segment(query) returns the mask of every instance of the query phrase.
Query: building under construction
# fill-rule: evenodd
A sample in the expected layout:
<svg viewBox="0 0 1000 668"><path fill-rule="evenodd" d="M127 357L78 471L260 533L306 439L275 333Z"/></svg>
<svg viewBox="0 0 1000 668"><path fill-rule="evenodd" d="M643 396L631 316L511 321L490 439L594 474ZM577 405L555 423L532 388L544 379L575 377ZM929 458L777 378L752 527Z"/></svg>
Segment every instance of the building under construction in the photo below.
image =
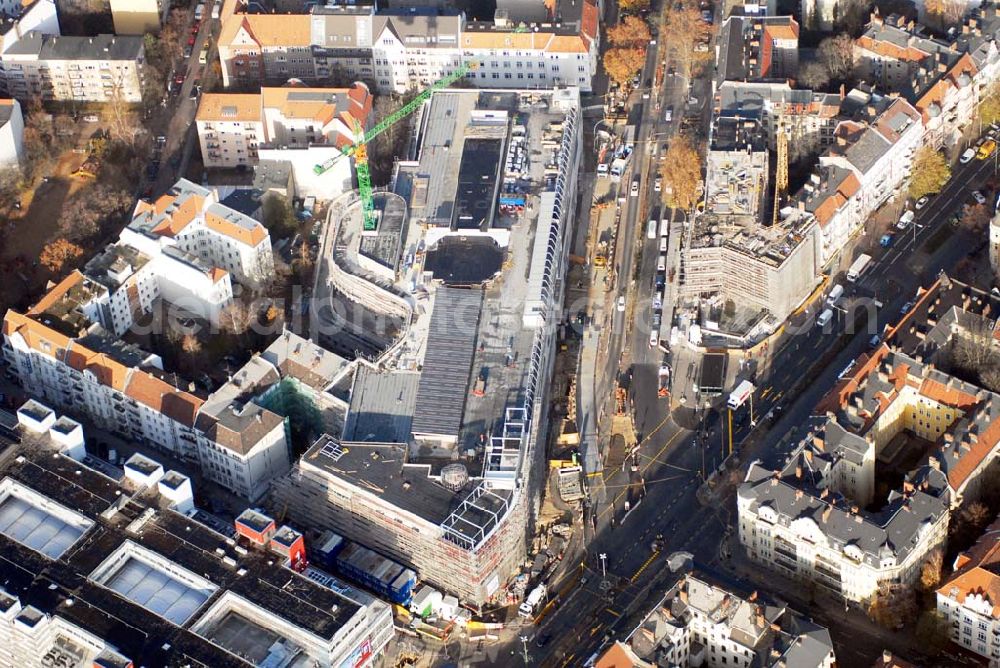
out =
<svg viewBox="0 0 1000 668"><path fill-rule="evenodd" d="M582 140L578 91L572 88L553 91L437 91L419 115L416 158L398 166L394 186L409 215L400 224L399 256L386 263L396 267L394 284L378 288L412 310L398 341L378 361L360 366L344 398L348 406L343 433L321 437L287 476L273 486L273 506L302 526L335 532L415 569L419 578L475 607L510 601L504 587L519 571L527 555L527 538L545 480L544 455L549 391L570 234L577 203L576 184ZM359 223L346 211L340 227ZM369 278L359 272L350 278L358 283ZM362 300L367 292L359 288L352 293Z"/></svg>
<svg viewBox="0 0 1000 668"><path fill-rule="evenodd" d="M757 119L716 115L713 124L706 169L704 210L695 215L682 255L681 296L698 301L703 334L714 345L744 345L766 334L783 321L811 292L818 274L818 256L814 222L799 220L786 225L778 211L783 190L787 189L787 150L780 150L776 167L776 187L772 190L769 183L770 158L766 130ZM785 141L778 141L779 149L786 149Z"/></svg>

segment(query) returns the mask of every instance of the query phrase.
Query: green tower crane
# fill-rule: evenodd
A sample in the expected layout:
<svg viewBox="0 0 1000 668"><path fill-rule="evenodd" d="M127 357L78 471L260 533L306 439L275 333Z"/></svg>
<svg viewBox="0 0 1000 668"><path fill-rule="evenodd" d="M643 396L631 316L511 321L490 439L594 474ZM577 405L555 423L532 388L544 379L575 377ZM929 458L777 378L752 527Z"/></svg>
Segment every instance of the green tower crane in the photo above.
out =
<svg viewBox="0 0 1000 668"><path fill-rule="evenodd" d="M474 64L459 66L455 71L421 91L414 99L379 122L366 132L355 120L355 143L341 148L342 155L353 159L364 216L363 230L367 232L374 231L377 226L377 220L375 215L367 152L367 143L390 127L416 110L436 91L446 87L465 76L468 71L475 68ZM341 157L335 157L314 166L314 171L318 176L329 170Z"/></svg>

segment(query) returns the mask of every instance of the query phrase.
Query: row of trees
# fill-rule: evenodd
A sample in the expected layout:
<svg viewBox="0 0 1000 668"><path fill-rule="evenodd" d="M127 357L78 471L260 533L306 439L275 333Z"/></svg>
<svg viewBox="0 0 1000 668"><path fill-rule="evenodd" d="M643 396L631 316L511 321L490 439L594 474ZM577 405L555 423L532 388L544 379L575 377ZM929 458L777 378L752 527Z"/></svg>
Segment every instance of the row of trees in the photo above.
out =
<svg viewBox="0 0 1000 668"><path fill-rule="evenodd" d="M605 53L603 61L605 70L611 80L624 88L641 70L645 61L646 48L651 38L651 33L648 25L645 20L637 16L632 15L624 18L621 22L607 30L607 37L610 47Z"/></svg>

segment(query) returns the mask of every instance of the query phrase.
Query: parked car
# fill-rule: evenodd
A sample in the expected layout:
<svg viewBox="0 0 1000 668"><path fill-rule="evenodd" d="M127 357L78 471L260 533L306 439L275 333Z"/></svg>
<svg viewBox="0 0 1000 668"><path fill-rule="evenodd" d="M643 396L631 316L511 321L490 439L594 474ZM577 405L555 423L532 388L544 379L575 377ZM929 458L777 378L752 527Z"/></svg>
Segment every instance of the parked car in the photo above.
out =
<svg viewBox="0 0 1000 668"><path fill-rule="evenodd" d="M976 203L981 205L986 203L987 199L982 192L977 190L972 192L972 196Z"/></svg>
<svg viewBox="0 0 1000 668"><path fill-rule="evenodd" d="M624 295L618 296L617 305L617 309L620 313L625 311L626 299Z"/></svg>
<svg viewBox="0 0 1000 668"><path fill-rule="evenodd" d="M925 206L926 206L929 201L929 196L923 196L916 201L914 207L915 210L921 210Z"/></svg>
<svg viewBox="0 0 1000 668"><path fill-rule="evenodd" d="M968 148L961 156L959 160L960 164L966 164L970 162L974 158L976 154L976 150L972 148Z"/></svg>
<svg viewBox="0 0 1000 668"><path fill-rule="evenodd" d="M894 236L890 233L882 235L880 239L880 246L884 248L890 248L894 240Z"/></svg>
<svg viewBox="0 0 1000 668"><path fill-rule="evenodd" d="M93 123L98 122L100 119L98 115L94 114L87 114L82 117L83 122Z"/></svg>
<svg viewBox="0 0 1000 668"><path fill-rule="evenodd" d="M662 186L662 179L659 175L655 178L654 185L654 191L657 192L661 192Z"/></svg>
<svg viewBox="0 0 1000 668"><path fill-rule="evenodd" d="M902 215L897 223L897 229L903 230L907 228L913 221L915 217L915 212L911 210L906 210Z"/></svg>
<svg viewBox="0 0 1000 668"><path fill-rule="evenodd" d="M907 302L901 307L900 311L900 315L904 315L910 311L913 307L915 303L913 300Z"/></svg>
<svg viewBox="0 0 1000 668"><path fill-rule="evenodd" d="M639 192L639 182L638 177L632 181L630 192L630 197L634 197L638 196Z"/></svg>

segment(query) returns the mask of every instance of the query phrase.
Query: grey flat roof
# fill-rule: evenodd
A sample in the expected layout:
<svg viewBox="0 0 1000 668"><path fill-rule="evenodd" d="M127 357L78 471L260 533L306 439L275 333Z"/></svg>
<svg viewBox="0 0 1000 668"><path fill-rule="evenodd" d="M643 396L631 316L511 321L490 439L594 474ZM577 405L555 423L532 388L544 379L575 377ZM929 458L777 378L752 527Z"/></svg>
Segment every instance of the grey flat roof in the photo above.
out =
<svg viewBox="0 0 1000 668"><path fill-rule="evenodd" d="M323 435L303 456L301 460L353 485L359 485L368 492L377 496L387 503L407 511L432 523L439 524L447 518L457 503L457 494L447 489L428 477L429 467L422 465L406 465L407 446L398 444L345 442L341 444L328 435Z"/></svg>
<svg viewBox="0 0 1000 668"><path fill-rule="evenodd" d="M123 36L103 34L91 37L68 36L46 37L42 42L38 59L55 60L109 60L113 61L136 60L142 51L145 38L141 36Z"/></svg>
<svg viewBox="0 0 1000 668"><path fill-rule="evenodd" d="M362 366L358 369L351 395L351 400L344 430L344 440L390 443L405 443L410 436L420 374L413 372L379 372L367 366Z"/></svg>
<svg viewBox="0 0 1000 668"><path fill-rule="evenodd" d="M483 290L439 287L435 294L434 306L429 326L427 346L417 394L412 429L415 434L437 434L457 437L462 421L483 300Z"/></svg>

